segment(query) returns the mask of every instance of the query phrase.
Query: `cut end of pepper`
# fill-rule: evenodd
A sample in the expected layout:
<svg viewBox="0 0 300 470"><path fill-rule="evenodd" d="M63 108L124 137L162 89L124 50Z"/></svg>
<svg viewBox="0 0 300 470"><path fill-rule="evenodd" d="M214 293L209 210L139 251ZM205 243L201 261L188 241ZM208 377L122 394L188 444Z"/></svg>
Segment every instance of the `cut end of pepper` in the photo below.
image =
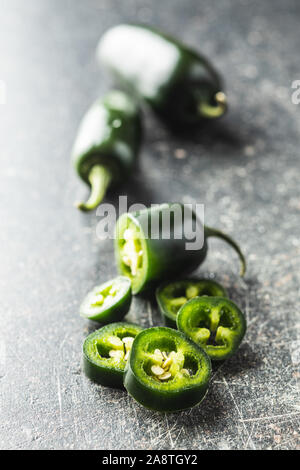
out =
<svg viewBox="0 0 300 470"><path fill-rule="evenodd" d="M129 360L124 373L124 385L130 395L142 405L150 409L162 412L170 412L183 410L199 404L205 396L211 375L211 362L206 352L180 332L166 327L153 327L145 330L138 334L133 343Z"/></svg>
<svg viewBox="0 0 300 470"><path fill-rule="evenodd" d="M95 165L91 170L89 176L89 182L91 186L91 191L89 199L85 202L76 202L75 207L85 212L93 210L100 204L104 197L107 189L110 183L112 178L111 173L108 168L101 165Z"/></svg>
<svg viewBox="0 0 300 470"><path fill-rule="evenodd" d="M208 298L196 297L185 304L179 312L177 318L177 325L178 329L197 344L204 349L211 359L217 361L226 359L233 355L238 348L246 332L246 319L240 309L231 301L227 298L219 297L212 297Z"/></svg>
<svg viewBox="0 0 300 470"><path fill-rule="evenodd" d="M103 324L122 320L123 318L128 312L131 302L131 282L127 277L119 276L100 285L94 287L85 297L80 307L79 313L83 317Z"/></svg>
<svg viewBox="0 0 300 470"><path fill-rule="evenodd" d="M205 296L214 297L227 297L227 292L221 285L214 281L206 279L182 279L184 280L175 281L163 284L156 290L156 298L161 314L166 325L171 327L176 328L176 323L177 315L181 307L193 298Z"/></svg>
<svg viewBox="0 0 300 470"><path fill-rule="evenodd" d="M102 385L120 388L123 388L123 375L126 364L129 358L134 338L143 329L139 326L125 322L116 322L105 326L93 332L85 339L83 347L83 369L88 378Z"/></svg>
<svg viewBox="0 0 300 470"><path fill-rule="evenodd" d="M122 251L122 260L125 265L129 267L132 276L137 276L138 269L141 265L143 253L139 240L135 239L135 232L129 228L124 231L123 237L125 241Z"/></svg>
<svg viewBox="0 0 300 470"><path fill-rule="evenodd" d="M210 119L221 117L227 110L227 98L224 92L220 91L215 94L214 99L216 103L216 105L212 105L204 102L199 104L198 108L200 115L206 118Z"/></svg>
<svg viewBox="0 0 300 470"><path fill-rule="evenodd" d="M147 267L147 251L143 233L141 229L129 214L123 214L117 223L116 232L115 251L117 263L119 271L122 275L128 277L131 281L132 291L133 295L139 293L144 286Z"/></svg>

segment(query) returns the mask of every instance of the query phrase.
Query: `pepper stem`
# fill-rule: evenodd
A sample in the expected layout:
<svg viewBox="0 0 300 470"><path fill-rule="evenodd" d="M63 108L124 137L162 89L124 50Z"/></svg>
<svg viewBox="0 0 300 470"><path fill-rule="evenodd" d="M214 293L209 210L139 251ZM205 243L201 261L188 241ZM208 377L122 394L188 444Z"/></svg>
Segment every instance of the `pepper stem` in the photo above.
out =
<svg viewBox="0 0 300 470"><path fill-rule="evenodd" d="M219 117L223 115L227 109L227 99L225 93L221 91L220 91L216 93L214 97L217 104L217 105L213 106L209 104L204 102L199 104L198 109L200 114L206 118L215 118Z"/></svg>
<svg viewBox="0 0 300 470"><path fill-rule="evenodd" d="M91 186L91 191L89 199L85 202L80 202L74 204L79 209L83 211L89 211L95 209L101 202L106 192L108 186L111 180L111 172L105 167L101 165L96 165L91 168L88 179Z"/></svg>
<svg viewBox="0 0 300 470"><path fill-rule="evenodd" d="M243 277L246 271L246 261L244 256L240 248L236 242L230 237L224 233L216 229L205 226L204 228L205 232L205 236L206 238L211 237L216 237L221 239L225 241L235 250L239 257L241 262L241 266L240 275Z"/></svg>

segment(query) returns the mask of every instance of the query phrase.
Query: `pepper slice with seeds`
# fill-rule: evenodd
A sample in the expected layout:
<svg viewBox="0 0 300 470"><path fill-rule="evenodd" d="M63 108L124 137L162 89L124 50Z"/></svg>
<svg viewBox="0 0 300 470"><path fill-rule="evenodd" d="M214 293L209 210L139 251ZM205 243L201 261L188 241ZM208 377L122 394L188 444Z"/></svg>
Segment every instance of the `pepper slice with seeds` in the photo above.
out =
<svg viewBox="0 0 300 470"><path fill-rule="evenodd" d="M124 385L130 395L142 405L150 409L165 412L177 411L192 407L200 403L206 394L211 374L211 362L204 350L200 348L179 331L164 327L154 327L145 330L138 334L133 343L129 360L126 367L124 377Z"/></svg>
<svg viewBox="0 0 300 470"><path fill-rule="evenodd" d="M177 313L182 306L189 300L197 296L218 296L227 297L227 292L222 286L213 280L203 279L186 279L165 283L160 286L159 287L156 292L156 299L163 319L166 325L173 328L177 328L176 321Z"/></svg>
<svg viewBox="0 0 300 470"><path fill-rule="evenodd" d="M177 326L179 330L185 334L199 346L203 348L212 360L217 361L223 360L232 356L238 348L246 332L246 320L244 315L238 307L231 300L221 297L197 297L184 304L179 311L177 317Z"/></svg>
<svg viewBox="0 0 300 470"><path fill-rule="evenodd" d="M80 309L80 315L85 318L102 323L108 323L122 320L130 308L132 296L131 291L131 283L128 277L121 276L108 281L92 289L83 300Z"/></svg>
<svg viewBox="0 0 300 470"><path fill-rule="evenodd" d="M138 333L142 331L141 327L137 325L123 322L109 324L103 327L90 334L85 340L83 346L83 369L88 378L102 385L119 388L123 388L123 376L125 367L130 355L131 348L135 337Z"/></svg>

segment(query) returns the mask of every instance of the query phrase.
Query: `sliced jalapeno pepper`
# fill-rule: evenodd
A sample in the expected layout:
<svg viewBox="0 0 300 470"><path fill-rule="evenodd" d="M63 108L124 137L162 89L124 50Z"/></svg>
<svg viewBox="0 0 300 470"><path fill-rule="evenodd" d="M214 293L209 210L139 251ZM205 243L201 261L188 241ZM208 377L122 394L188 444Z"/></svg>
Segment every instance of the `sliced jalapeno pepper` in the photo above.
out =
<svg viewBox="0 0 300 470"><path fill-rule="evenodd" d="M133 343L130 357L125 370L124 379L124 385L130 395L141 404L150 409L164 412L177 411L188 408L200 403L206 394L211 374L211 365L210 360L206 353L181 333L175 330L164 327L154 327L143 331L137 335Z"/></svg>
<svg viewBox="0 0 300 470"><path fill-rule="evenodd" d="M193 50L171 37L146 26L122 24L107 31L100 41L98 47L98 56L100 60L122 84L150 104L158 114L169 121L173 121L183 124L188 124L198 122L203 118L216 118L221 116L225 113L227 106L221 78L208 60Z"/></svg>
<svg viewBox="0 0 300 470"><path fill-rule="evenodd" d="M123 388L123 376L125 367L129 357L134 337L143 330L140 326L128 323L122 322L120 323L113 323L105 326L91 333L85 340L83 346L83 369L88 378L102 385L120 388Z"/></svg>
<svg viewBox="0 0 300 470"><path fill-rule="evenodd" d="M122 320L129 310L132 298L131 291L131 282L129 278L124 276L120 276L95 287L91 290L84 299L80 307L80 315L85 318L102 323L108 323Z"/></svg>
<svg viewBox="0 0 300 470"><path fill-rule="evenodd" d="M236 305L228 299L220 297L197 297L192 299L182 306L177 315L177 328L185 334L197 344L203 348L212 360L217 361L226 359L233 355L239 346L246 332L246 320L244 315Z"/></svg>
<svg viewBox="0 0 300 470"><path fill-rule="evenodd" d="M221 238L231 245L239 255L242 264L241 275L245 272L246 266L245 259L238 245L227 235L217 230L204 226L204 242L202 247L193 249L189 244L195 237L192 226L196 224L198 231L203 230L203 226L194 212L181 204L163 204L159 206L132 213L123 214L118 220L116 228L115 247L115 254L118 268L121 274L129 277L132 282L132 292L135 294L145 289L154 283L160 282L167 278L171 279L194 271L205 259L207 252L207 238L212 236ZM166 219L170 214L169 225L161 222ZM172 217L174 207L178 216ZM155 227L155 235L152 234L153 223Z"/></svg>
<svg viewBox="0 0 300 470"><path fill-rule="evenodd" d="M156 298L163 319L166 325L173 328L177 328L176 321L177 313L182 306L189 300L197 296L216 296L227 297L227 292L221 285L214 281L206 279L188 279L165 283L158 288L156 292Z"/></svg>
<svg viewBox="0 0 300 470"><path fill-rule="evenodd" d="M88 110L81 123L72 153L73 164L80 178L92 188L88 202L76 204L79 209L87 211L95 209L101 202L109 185L114 185L128 177L136 162L141 139L141 122L139 110L134 100L126 94L120 91L113 91L98 101Z"/></svg>

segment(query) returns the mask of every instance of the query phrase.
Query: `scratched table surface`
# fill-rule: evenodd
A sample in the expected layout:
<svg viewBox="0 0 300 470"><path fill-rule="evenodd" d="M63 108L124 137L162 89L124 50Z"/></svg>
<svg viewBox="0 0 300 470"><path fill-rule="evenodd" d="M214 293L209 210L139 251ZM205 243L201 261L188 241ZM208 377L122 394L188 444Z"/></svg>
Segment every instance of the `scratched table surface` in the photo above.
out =
<svg viewBox="0 0 300 470"><path fill-rule="evenodd" d="M300 212L299 153L300 106L292 103L292 81L299 79L299 27L300 5L296 0L264 2L258 1L100 0L73 1L63 0L0 0L0 80L6 84L6 104L0 104L1 143L0 200L0 294L1 316L0 341L0 442L3 449L291 449L299 447L299 346ZM238 277L238 260L230 248L218 241L210 242L209 257L196 274L220 281L247 316L249 330L236 356L214 369L209 394L201 405L189 411L166 415L144 410L124 392L94 385L80 371L82 341L95 327L78 316L80 300L90 288L116 274L111 240L99 240L96 233L99 216L79 213L73 206L74 201L87 196L87 188L76 177L70 164L69 154L80 118L92 101L108 90L111 84L95 61L95 48L100 35L111 26L125 21L147 22L176 34L211 58L225 78L230 110L224 119L199 129L191 135L169 132L149 111L145 110L145 138L139 167L130 184L120 188L120 194L127 195L130 202L154 203L176 201L205 203L205 223L224 229L238 240L247 256L249 270L243 280ZM157 308L152 299L135 298L128 319L145 327L161 324ZM108 194L105 202L118 203L117 195Z"/></svg>

